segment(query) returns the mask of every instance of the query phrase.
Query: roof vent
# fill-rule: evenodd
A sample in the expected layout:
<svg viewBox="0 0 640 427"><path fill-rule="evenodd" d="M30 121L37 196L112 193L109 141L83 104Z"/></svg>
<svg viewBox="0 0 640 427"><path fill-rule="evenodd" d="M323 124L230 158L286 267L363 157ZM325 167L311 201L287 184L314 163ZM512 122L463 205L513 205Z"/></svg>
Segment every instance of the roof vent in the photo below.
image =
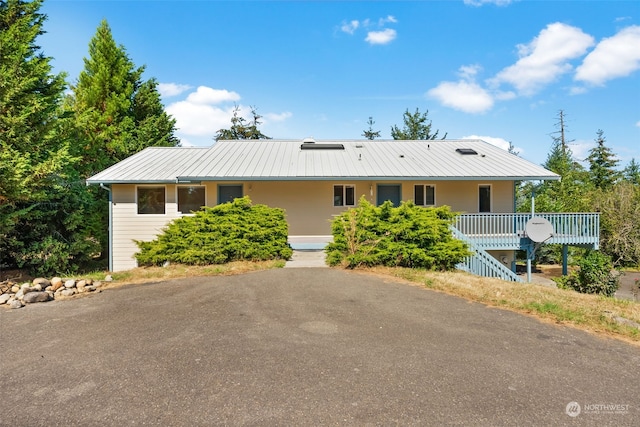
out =
<svg viewBox="0 0 640 427"><path fill-rule="evenodd" d="M469 148L459 148L455 150L462 155L475 155L479 154L473 149Z"/></svg>
<svg viewBox="0 0 640 427"><path fill-rule="evenodd" d="M312 144L316 142L314 138L310 137L303 139L303 144Z"/></svg>

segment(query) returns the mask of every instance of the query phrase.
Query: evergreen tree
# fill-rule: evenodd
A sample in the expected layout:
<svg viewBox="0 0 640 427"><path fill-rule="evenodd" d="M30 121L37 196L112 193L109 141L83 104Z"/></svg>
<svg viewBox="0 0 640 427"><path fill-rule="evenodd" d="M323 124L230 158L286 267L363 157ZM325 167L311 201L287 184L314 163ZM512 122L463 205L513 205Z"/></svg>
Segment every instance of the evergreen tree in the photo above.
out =
<svg viewBox="0 0 640 427"><path fill-rule="evenodd" d="M175 120L164 111L157 88L157 81L153 79L142 82L144 67L136 67L127 54L124 46L116 44L107 21L103 20L98 27L96 33L89 43L89 57L84 59L84 68L72 89L73 93L67 103L75 118L75 141L73 153L83 159L82 175L87 177L102 170L147 147L156 146L178 146L180 141L174 136Z"/></svg>
<svg viewBox="0 0 640 427"><path fill-rule="evenodd" d="M635 158L633 158L623 171L623 178L628 181L635 185L640 186L640 166L635 160Z"/></svg>
<svg viewBox="0 0 640 427"><path fill-rule="evenodd" d="M369 126L368 130L364 130L362 136L369 140L373 140L380 137L380 131L374 131L372 126L376 123L375 122L371 116L370 116L367 122Z"/></svg>
<svg viewBox="0 0 640 427"><path fill-rule="evenodd" d="M69 154L68 144L61 131L60 105L66 85L63 74L53 74L49 57L44 57L36 43L37 37L44 33L43 26L46 17L39 12L43 1L6 0L0 3L0 264L28 268L33 273L44 272L57 267L66 272L90 258L95 249L90 236L91 223L81 216L83 202L79 188L84 189L84 184L78 181L73 169L78 160Z"/></svg>
<svg viewBox="0 0 640 427"><path fill-rule="evenodd" d="M602 130L597 130L596 146L590 150L587 159L589 166L589 174L591 182L596 188L605 189L611 188L616 181L619 175L616 169L618 161L610 148L606 147L604 134Z"/></svg>
<svg viewBox="0 0 640 427"><path fill-rule="evenodd" d="M415 113L411 114L407 108L403 115L403 128L401 129L396 125L392 126L391 131L391 135L394 140L434 140L438 137L439 130L437 130L432 135L431 131L432 123L428 118L428 110L424 113L420 113L417 107ZM446 139L446 132L442 139Z"/></svg>
<svg viewBox="0 0 640 427"><path fill-rule="evenodd" d="M264 134L257 127L262 123L260 120L262 116L258 115L256 107L251 107L251 112L252 118L250 121L239 115L240 111L239 105L234 107L233 115L231 119L231 127L228 129L220 129L214 137L215 141L222 140L260 139L272 139Z"/></svg>

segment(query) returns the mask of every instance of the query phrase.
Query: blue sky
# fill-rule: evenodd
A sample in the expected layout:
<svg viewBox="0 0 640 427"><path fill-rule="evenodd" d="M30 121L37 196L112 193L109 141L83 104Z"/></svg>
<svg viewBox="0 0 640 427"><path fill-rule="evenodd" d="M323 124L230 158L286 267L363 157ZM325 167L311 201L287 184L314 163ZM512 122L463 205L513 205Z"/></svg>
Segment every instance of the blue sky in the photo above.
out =
<svg viewBox="0 0 640 427"><path fill-rule="evenodd" d="M640 1L534 1L484 0L414 1L315 1L128 1L46 0L42 10L49 18L39 42L45 54L54 58L55 71L67 71L70 84L77 79L88 51L88 44L102 18L107 19L117 43L123 45L136 66L146 65L145 78L157 78L166 108L176 120L183 145L211 145L217 129L227 127L235 104L247 114L251 105L263 116L262 132L274 138L360 139L371 115L383 138L390 138L390 127L401 124L404 110L428 112L434 128L451 138L478 137L505 148L510 140L524 158L543 164L550 149L558 112L564 109L569 140L576 159L585 159L599 128L624 167L633 157L640 162Z"/></svg>

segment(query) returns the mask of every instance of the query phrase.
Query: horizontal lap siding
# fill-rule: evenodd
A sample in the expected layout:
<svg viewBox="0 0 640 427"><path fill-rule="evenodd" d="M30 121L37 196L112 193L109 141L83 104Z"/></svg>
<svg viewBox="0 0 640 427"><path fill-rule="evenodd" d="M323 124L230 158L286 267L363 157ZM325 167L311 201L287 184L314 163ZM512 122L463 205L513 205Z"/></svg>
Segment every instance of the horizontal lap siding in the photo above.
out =
<svg viewBox="0 0 640 427"><path fill-rule="evenodd" d="M166 210L165 215L138 215L135 197L136 185L113 185L113 203L112 207L113 237L113 271L120 271L135 268L137 265L134 255L139 249L133 240L149 241L154 239L170 221L181 216L177 211L177 205L175 201L175 185L166 185Z"/></svg>

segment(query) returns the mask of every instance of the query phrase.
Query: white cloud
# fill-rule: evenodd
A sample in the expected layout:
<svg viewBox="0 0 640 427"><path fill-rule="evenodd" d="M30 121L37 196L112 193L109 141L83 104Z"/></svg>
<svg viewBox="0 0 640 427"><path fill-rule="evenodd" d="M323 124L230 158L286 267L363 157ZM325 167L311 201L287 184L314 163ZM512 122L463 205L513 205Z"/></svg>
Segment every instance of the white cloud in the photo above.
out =
<svg viewBox="0 0 640 427"><path fill-rule="evenodd" d="M344 22L341 27L341 31L352 35L357 30L360 25L359 21L357 20L353 20L348 22Z"/></svg>
<svg viewBox="0 0 640 427"><path fill-rule="evenodd" d="M173 103L166 107L166 112L175 118L179 136L183 135L194 136L209 136L212 138L218 130L229 126L233 110L232 105L225 109L209 105L191 102L187 100Z"/></svg>
<svg viewBox="0 0 640 427"><path fill-rule="evenodd" d="M510 144L506 139L501 138L486 136L472 135L464 136L460 139L479 139L498 147L508 152ZM515 151L521 154L523 150L518 147L514 147Z"/></svg>
<svg viewBox="0 0 640 427"><path fill-rule="evenodd" d="M474 82L462 81L456 82L442 82L437 86L428 91L427 95L438 100L443 105L468 113L482 113L487 111L493 107L494 102L492 96L484 89Z"/></svg>
<svg viewBox="0 0 640 427"><path fill-rule="evenodd" d="M188 102L196 104L217 104L225 102L240 100L240 96L238 93L224 89L215 89L204 86L199 86L196 91L191 93L187 98Z"/></svg>
<svg viewBox="0 0 640 427"><path fill-rule="evenodd" d="M500 71L490 82L495 85L506 83L513 85L522 95L531 95L547 84L551 83L559 76L572 70L572 66L568 61L584 54L594 43L593 37L585 33L581 29L561 23L554 23L549 25L544 29L528 44L518 45L520 59L514 64Z"/></svg>
<svg viewBox="0 0 640 427"><path fill-rule="evenodd" d="M205 145L213 144L215 135L220 129L229 128L234 111L238 107L238 114L249 121L253 119L251 114L252 108L235 104L242 97L236 92L203 86L199 86L196 91L189 93L186 99L171 103L165 109L176 121L177 135L180 139L183 146ZM290 111L280 113L267 113L263 114L264 123L285 121L293 115Z"/></svg>
<svg viewBox="0 0 640 427"><path fill-rule="evenodd" d="M171 97L176 96L192 88L191 86L183 84L171 83L158 83L158 91L162 97Z"/></svg>
<svg viewBox="0 0 640 427"><path fill-rule="evenodd" d="M339 30L352 36L360 28L368 31L365 41L372 45L381 44L387 44L394 40L397 36L396 30L388 28L383 28L388 24L395 24L399 21L392 15L388 15L385 17L379 18L377 22L369 19L359 20L343 21Z"/></svg>
<svg viewBox="0 0 640 427"><path fill-rule="evenodd" d="M575 80L581 81L593 85L602 85L607 81L615 78L627 76L640 68L640 26L631 26L623 29L613 36L602 40L586 57L583 62L576 70Z"/></svg>
<svg viewBox="0 0 640 427"><path fill-rule="evenodd" d="M494 4L498 6L505 6L510 4L514 1L512 0L464 0L464 4L477 7L482 6L486 4Z"/></svg>
<svg viewBox="0 0 640 427"><path fill-rule="evenodd" d="M389 15L385 18L381 18L379 19L378 24L379 26L383 26L388 23L396 23L398 22L396 18L394 16L390 15Z"/></svg>
<svg viewBox="0 0 640 427"><path fill-rule="evenodd" d="M640 121L638 121L635 125L638 127L640 127Z"/></svg>
<svg viewBox="0 0 640 427"><path fill-rule="evenodd" d="M290 112L283 112L281 113L267 113L263 116L265 120L265 121L274 122L281 122L286 120L292 117L293 114Z"/></svg>
<svg viewBox="0 0 640 427"><path fill-rule="evenodd" d="M437 99L443 105L468 113L482 113L492 108L494 103L493 97L490 93L475 82L475 77L482 68L478 65L473 65L461 66L458 73L462 80L455 82L442 82L436 87L431 89L427 92L427 96Z"/></svg>
<svg viewBox="0 0 640 427"><path fill-rule="evenodd" d="M397 32L393 29L386 29L379 31L372 31L368 32L367 36L364 40L373 45L380 44L387 44L394 40L397 36Z"/></svg>

